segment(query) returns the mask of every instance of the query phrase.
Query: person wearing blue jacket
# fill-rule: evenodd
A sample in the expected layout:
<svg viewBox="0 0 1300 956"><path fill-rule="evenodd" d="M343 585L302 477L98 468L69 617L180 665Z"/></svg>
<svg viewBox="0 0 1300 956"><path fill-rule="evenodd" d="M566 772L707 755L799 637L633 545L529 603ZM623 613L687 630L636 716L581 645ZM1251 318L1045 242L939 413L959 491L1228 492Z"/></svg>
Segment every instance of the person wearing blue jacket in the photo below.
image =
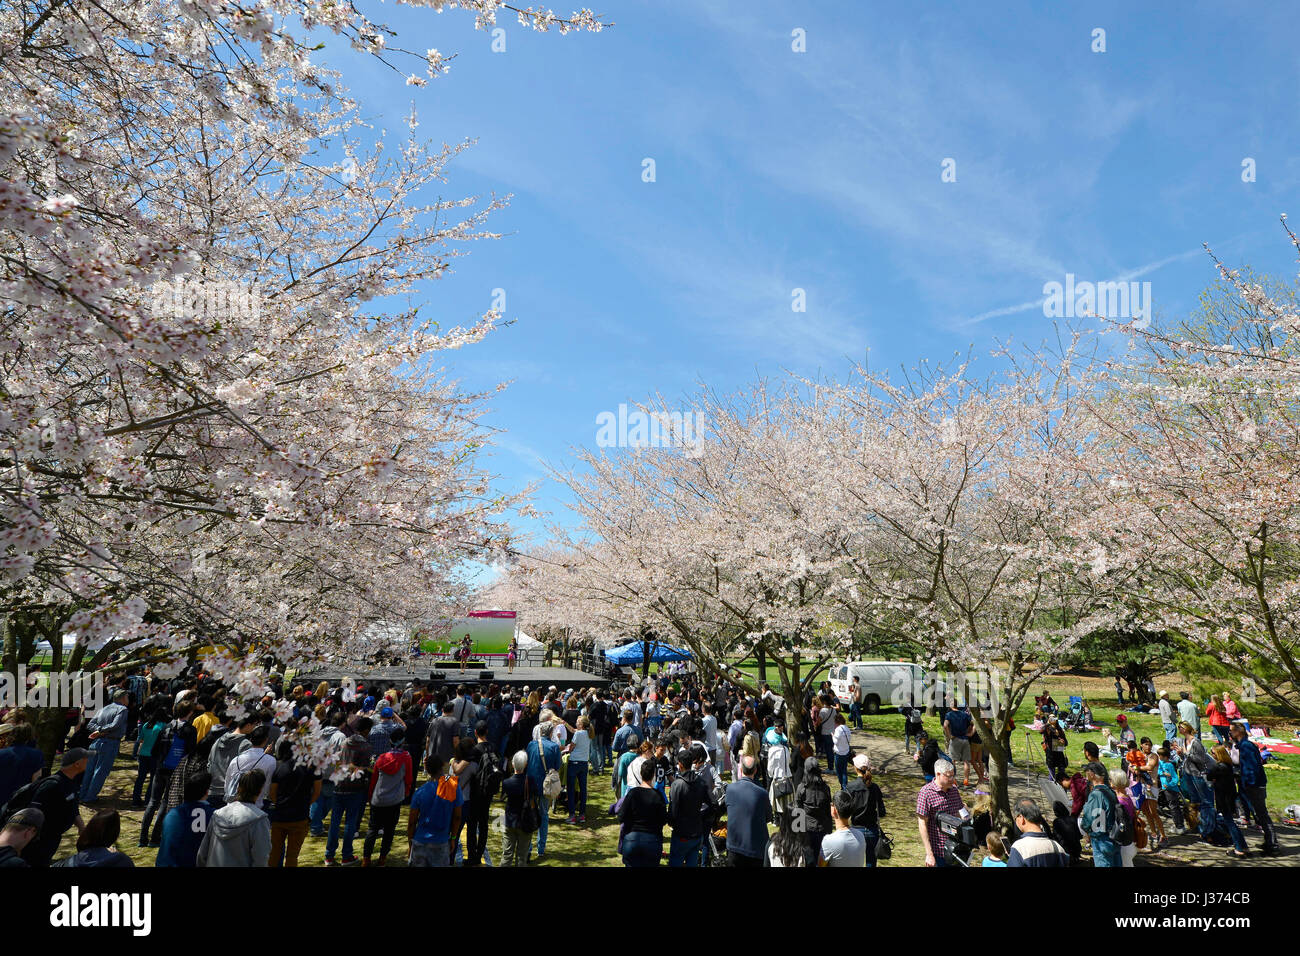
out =
<svg viewBox="0 0 1300 956"><path fill-rule="evenodd" d="M194 868L198 852L208 828L215 808L206 799L212 776L205 771L193 775L185 782L183 803L169 810L163 818L162 835L155 866Z"/></svg>
<svg viewBox="0 0 1300 956"><path fill-rule="evenodd" d="M1233 761L1241 770L1240 792L1250 805L1264 833L1264 842L1259 850L1266 855L1277 853L1278 844L1274 826L1266 806L1267 784L1263 762L1257 746L1248 736L1246 729L1241 723L1233 723L1230 732L1235 745L1231 753Z"/></svg>
<svg viewBox="0 0 1300 956"><path fill-rule="evenodd" d="M541 822L537 838L537 850L534 859L541 858L545 851L551 802L543 792L543 784L548 771L553 769L558 772L561 767L561 750L559 744L549 738L555 725L550 721L544 721L539 727L538 738L527 745L526 751L528 755L528 775L532 782L533 792L538 794L541 811Z"/></svg>
<svg viewBox="0 0 1300 956"><path fill-rule="evenodd" d="M1116 814L1123 811L1119 808L1118 799L1108 782L1109 776L1106 767L1098 762L1091 762L1084 767L1085 776L1092 786L1078 819L1079 831L1088 839L1092 847L1094 867L1118 867L1122 866L1120 849L1113 837L1116 827Z"/></svg>

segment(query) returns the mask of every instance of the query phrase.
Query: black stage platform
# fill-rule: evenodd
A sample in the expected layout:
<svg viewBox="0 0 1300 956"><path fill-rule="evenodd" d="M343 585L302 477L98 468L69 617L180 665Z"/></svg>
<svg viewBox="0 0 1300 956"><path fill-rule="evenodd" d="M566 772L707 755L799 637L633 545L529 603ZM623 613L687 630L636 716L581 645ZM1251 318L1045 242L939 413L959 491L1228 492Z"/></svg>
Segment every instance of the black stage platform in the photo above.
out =
<svg viewBox="0 0 1300 956"><path fill-rule="evenodd" d="M608 688L613 680L609 677L593 674L579 670L556 667L536 667L516 666L512 675L504 667L490 666L485 668L467 667L463 674L455 667L436 667L431 664L418 671L405 666L341 668L327 667L295 674L292 679L293 683L310 686L324 679L335 685L348 678L367 686L377 683L385 683L403 687L412 680L445 684L454 687L460 683L479 685L495 683L502 687L520 688L527 686L532 690L544 690L553 685L562 690L591 687ZM494 675L489 679L481 679L480 675L486 669Z"/></svg>

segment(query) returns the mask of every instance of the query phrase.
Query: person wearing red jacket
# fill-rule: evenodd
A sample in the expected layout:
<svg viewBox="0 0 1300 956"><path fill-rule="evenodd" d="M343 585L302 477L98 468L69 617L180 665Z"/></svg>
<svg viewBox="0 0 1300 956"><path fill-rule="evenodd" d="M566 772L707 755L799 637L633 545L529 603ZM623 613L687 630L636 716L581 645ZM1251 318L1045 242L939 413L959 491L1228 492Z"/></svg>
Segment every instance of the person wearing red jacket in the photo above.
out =
<svg viewBox="0 0 1300 956"><path fill-rule="evenodd" d="M363 866L370 866L376 839L383 833L377 865L383 866L391 849L402 804L410 797L413 787L414 775L411 755L404 747L404 728L394 727L390 734L393 749L383 754L376 760L370 782L370 824L364 844Z"/></svg>

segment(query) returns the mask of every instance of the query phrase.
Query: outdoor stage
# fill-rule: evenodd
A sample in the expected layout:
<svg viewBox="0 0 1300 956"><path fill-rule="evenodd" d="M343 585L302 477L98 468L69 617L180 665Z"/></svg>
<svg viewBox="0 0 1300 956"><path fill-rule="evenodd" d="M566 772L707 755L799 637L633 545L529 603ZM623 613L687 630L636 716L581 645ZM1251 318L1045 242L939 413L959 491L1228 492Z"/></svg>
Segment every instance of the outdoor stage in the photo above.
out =
<svg viewBox="0 0 1300 956"><path fill-rule="evenodd" d="M462 675L456 667L434 667L432 662L417 671L407 666L336 668L321 668L295 675L292 681L308 686L324 680L334 684L348 678L367 686L377 683L387 683L400 687L415 679L425 683L444 684L454 687L460 683L483 686L491 683L518 689L527 686L532 690L545 689L552 685L561 690L590 687L608 688L612 678L578 670L559 667L516 666L512 675L505 668L492 665L485 667L468 667ZM480 675L486 669L494 675L489 679L481 679Z"/></svg>

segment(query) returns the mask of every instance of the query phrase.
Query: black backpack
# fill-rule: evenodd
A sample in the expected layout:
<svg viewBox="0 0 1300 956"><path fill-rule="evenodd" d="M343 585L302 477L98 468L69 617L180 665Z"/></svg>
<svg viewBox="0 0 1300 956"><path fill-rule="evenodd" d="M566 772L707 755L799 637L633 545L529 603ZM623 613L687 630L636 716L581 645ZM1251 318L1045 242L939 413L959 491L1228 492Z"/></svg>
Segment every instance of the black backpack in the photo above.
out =
<svg viewBox="0 0 1300 956"><path fill-rule="evenodd" d="M486 749L480 756L478 762L478 769L473 780L475 796L480 797L485 796L489 799L497 794L505 777L498 755L490 749Z"/></svg>
<svg viewBox="0 0 1300 956"><path fill-rule="evenodd" d="M52 775L43 777L33 782L28 783L13 793L9 799L0 810L0 829L4 826L12 816L20 810L28 808L33 802L40 788L48 781L53 779Z"/></svg>

